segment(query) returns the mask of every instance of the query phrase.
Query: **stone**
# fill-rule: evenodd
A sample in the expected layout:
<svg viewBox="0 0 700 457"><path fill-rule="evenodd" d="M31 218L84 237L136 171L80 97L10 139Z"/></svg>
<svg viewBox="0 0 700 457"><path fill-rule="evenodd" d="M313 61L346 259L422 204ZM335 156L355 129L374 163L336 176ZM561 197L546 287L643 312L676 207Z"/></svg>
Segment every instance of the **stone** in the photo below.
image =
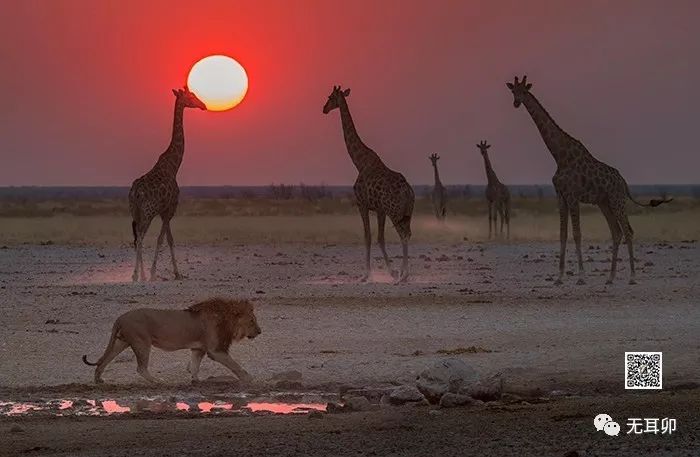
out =
<svg viewBox="0 0 700 457"><path fill-rule="evenodd" d="M329 402L326 407L326 412L330 414L340 413L344 411L345 410L343 406L338 404L334 402Z"/></svg>
<svg viewBox="0 0 700 457"><path fill-rule="evenodd" d="M439 402L439 406L443 408L449 408L465 406L469 406L473 404L474 400L471 396L462 394L447 392L441 397Z"/></svg>
<svg viewBox="0 0 700 457"><path fill-rule="evenodd" d="M343 393L343 397L359 396L364 397L368 399L370 403L376 404L380 403L381 398L386 394L389 394L395 387L379 387L377 388L367 387L364 388L355 388L347 390Z"/></svg>
<svg viewBox="0 0 700 457"><path fill-rule="evenodd" d="M409 403L427 403L425 396L414 386L404 385L393 390L389 395L389 403L393 405L403 405Z"/></svg>
<svg viewBox="0 0 700 457"><path fill-rule="evenodd" d="M317 410L313 410L308 413L308 419L322 419L324 415L321 411Z"/></svg>
<svg viewBox="0 0 700 457"><path fill-rule="evenodd" d="M368 411L376 409L379 406L371 404L367 398L363 396L351 396L346 398L344 403L345 409L352 411Z"/></svg>
<svg viewBox="0 0 700 457"><path fill-rule="evenodd" d="M460 393L467 394L473 398L485 401L493 401L500 400L503 392L503 380L502 375L498 374L487 378L483 378L479 380L471 386L465 389L460 390Z"/></svg>
<svg viewBox="0 0 700 457"><path fill-rule="evenodd" d="M447 392L456 393L466 393L470 388L474 387L479 379L479 376L476 370L462 360L454 358L447 358L439 360L419 374L417 381L417 388L431 403L438 403L441 397Z"/></svg>

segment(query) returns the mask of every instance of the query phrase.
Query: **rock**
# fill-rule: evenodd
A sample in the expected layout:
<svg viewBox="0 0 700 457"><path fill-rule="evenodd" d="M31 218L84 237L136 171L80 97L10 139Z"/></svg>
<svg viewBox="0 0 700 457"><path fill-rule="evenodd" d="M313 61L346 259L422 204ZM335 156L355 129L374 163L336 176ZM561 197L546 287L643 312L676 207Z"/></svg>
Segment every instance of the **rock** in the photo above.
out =
<svg viewBox="0 0 700 457"><path fill-rule="evenodd" d="M20 433L24 432L24 429L22 427L17 424L13 424L9 431L12 433Z"/></svg>
<svg viewBox="0 0 700 457"><path fill-rule="evenodd" d="M395 388L391 387L377 388L366 387L368 388L350 389L344 392L343 393L343 397L353 397L357 396L364 397L371 403L376 404L380 403L381 398L386 394L388 394Z"/></svg>
<svg viewBox="0 0 700 457"><path fill-rule="evenodd" d="M321 411L317 410L313 410L308 413L308 419L322 419L324 415Z"/></svg>
<svg viewBox="0 0 700 457"><path fill-rule="evenodd" d="M344 407L334 402L329 402L326 408L326 412L331 414L340 413L344 411Z"/></svg>
<svg viewBox="0 0 700 457"><path fill-rule="evenodd" d="M425 396L414 386L404 385L406 386L401 386L393 390L389 395L388 399L390 404L395 405L403 405L409 403L427 403Z"/></svg>
<svg viewBox="0 0 700 457"><path fill-rule="evenodd" d="M346 398L344 408L353 411L368 411L376 409L378 405L372 405L366 397L362 396L353 396Z"/></svg>
<svg viewBox="0 0 700 457"><path fill-rule="evenodd" d="M274 387L279 389L294 390L301 389L303 388L302 379L302 373L293 369L288 371L281 372L273 375L270 380Z"/></svg>
<svg viewBox="0 0 700 457"><path fill-rule="evenodd" d="M501 398L503 391L503 380L501 375L497 374L488 378L481 379L468 388L460 391L460 393L467 394L473 398L485 401L493 401L498 400Z"/></svg>
<svg viewBox="0 0 700 457"><path fill-rule="evenodd" d="M431 402L437 403L446 392L457 393L464 393L474 386L479 379L478 373L470 366L460 359L451 358L447 358L436 361L433 366L427 368L418 376L417 383L418 390Z"/></svg>
<svg viewBox="0 0 700 457"><path fill-rule="evenodd" d="M439 406L443 408L449 408L463 406L468 406L474 404L474 400L470 395L459 394L448 392L441 397L439 402Z"/></svg>

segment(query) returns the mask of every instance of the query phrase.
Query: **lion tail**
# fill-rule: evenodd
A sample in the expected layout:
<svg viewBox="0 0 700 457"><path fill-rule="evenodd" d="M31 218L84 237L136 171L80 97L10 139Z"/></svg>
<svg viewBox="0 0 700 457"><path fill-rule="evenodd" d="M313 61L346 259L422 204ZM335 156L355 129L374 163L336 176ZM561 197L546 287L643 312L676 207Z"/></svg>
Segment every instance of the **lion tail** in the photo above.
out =
<svg viewBox="0 0 700 457"><path fill-rule="evenodd" d="M87 355L83 355L82 358L83 363L90 366L96 366L100 364L103 360L106 355L110 352L114 345L118 335L119 326L117 321L113 326L109 341L103 355L95 362L91 362L87 359Z"/></svg>

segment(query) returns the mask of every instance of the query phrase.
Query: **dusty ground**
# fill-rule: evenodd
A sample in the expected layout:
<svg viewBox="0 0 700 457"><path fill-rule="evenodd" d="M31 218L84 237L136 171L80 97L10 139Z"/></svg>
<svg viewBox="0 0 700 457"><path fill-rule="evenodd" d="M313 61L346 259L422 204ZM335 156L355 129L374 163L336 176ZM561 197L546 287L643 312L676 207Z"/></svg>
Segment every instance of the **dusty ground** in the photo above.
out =
<svg viewBox="0 0 700 457"><path fill-rule="evenodd" d="M274 373L294 369L302 372L305 389L335 389L339 386L366 386L411 382L417 373L445 352L475 346L480 351L456 355L486 374L504 372L506 390L579 393L590 397L557 401L554 411L539 405L516 411L486 410L441 413L438 417L424 412L329 416L317 422L296 418L237 418L204 420L161 419L120 421L119 438L112 442L105 437L114 430L112 419L26 419L25 432L11 435L11 450L19 451L39 446L38 454L91 455L90 441L113 447L107 455L156 455L152 445L164 456L179 448L216 455L228 446L251 449L264 443L267 455L283 455L292 449L312 455L339 455L373 449L377 455L421 455L439 450L448 456L478 446L497 455L548 455L537 448L557 452L602 445L593 455L623 455L587 428L596 407L623 402L632 417L664 404L663 416L687 414L688 430L697 435L699 425L683 402L669 403L664 395L623 396L623 351L651 350L664 352L664 386L677 386L700 381L699 347L700 311L697 306L700 265L697 242L638 243L638 285L629 286L626 254L615 286L604 286L608 261L607 244L584 243L588 285L576 287L573 275L564 286L554 287L557 243L461 243L412 246L412 281L403 285L391 285L377 258L374 283L358 284L363 249L356 245L313 245L183 246L177 250L185 280L131 284L132 253L130 248L18 245L0 249L0 400L29 400L70 396L108 397L119 392L154 392L138 379L132 354L127 350L105 372L106 381L115 384L95 390L90 385L93 371L79 360L84 352L94 359L103 351L114 317L136 307L180 308L213 295L253 297L263 335L232 348L232 354L253 374L261 387ZM155 351L151 358L152 370L171 384L162 391L187 389L186 354ZM674 437L617 440L632 449L669 449L668 456L690 445L688 434ZM204 438L184 443L174 436L182 429L217 440L207 451ZM205 360L202 377L225 375L224 369ZM483 433L489 423L511 431L500 437ZM170 277L168 254L161 256L159 273L165 280ZM367 449L360 442L368 429L376 430ZM235 390L235 385L203 387L209 392ZM157 432L160 439L146 444L142 438L149 431ZM396 436L411 435L415 450ZM541 439L545 429L554 434L552 440ZM685 401L699 401L694 392ZM398 253L398 246L391 244L390 253ZM3 420L0 427L10 427L11 421ZM508 450L511 445L528 451ZM568 415L563 421L551 417Z"/></svg>
<svg viewBox="0 0 700 457"><path fill-rule="evenodd" d="M126 419L115 417L105 418L0 420L0 432L6 437L0 445L0 455L80 456L85 457L110 456L118 457L191 455L202 456L240 455L245 456L275 456L298 455L318 457L327 456L496 456L543 457L698 456L700 419L697 413L700 391L602 397L582 397L531 405L487 406L436 411L425 407L390 408L374 412L325 415L317 419L303 416L227 417L188 419L161 416ZM677 430L672 434L628 434L627 419L636 417L674 417L677 421ZM621 424L621 435L613 437L594 430L593 418L604 410Z"/></svg>

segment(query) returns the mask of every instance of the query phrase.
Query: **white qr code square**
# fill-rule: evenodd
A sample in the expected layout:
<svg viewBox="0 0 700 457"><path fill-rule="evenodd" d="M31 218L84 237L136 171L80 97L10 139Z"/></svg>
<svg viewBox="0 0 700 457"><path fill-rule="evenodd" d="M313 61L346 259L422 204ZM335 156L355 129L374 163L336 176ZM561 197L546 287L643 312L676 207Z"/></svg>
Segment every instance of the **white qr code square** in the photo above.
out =
<svg viewBox="0 0 700 457"><path fill-rule="evenodd" d="M625 389L662 389L662 352L625 352Z"/></svg>

